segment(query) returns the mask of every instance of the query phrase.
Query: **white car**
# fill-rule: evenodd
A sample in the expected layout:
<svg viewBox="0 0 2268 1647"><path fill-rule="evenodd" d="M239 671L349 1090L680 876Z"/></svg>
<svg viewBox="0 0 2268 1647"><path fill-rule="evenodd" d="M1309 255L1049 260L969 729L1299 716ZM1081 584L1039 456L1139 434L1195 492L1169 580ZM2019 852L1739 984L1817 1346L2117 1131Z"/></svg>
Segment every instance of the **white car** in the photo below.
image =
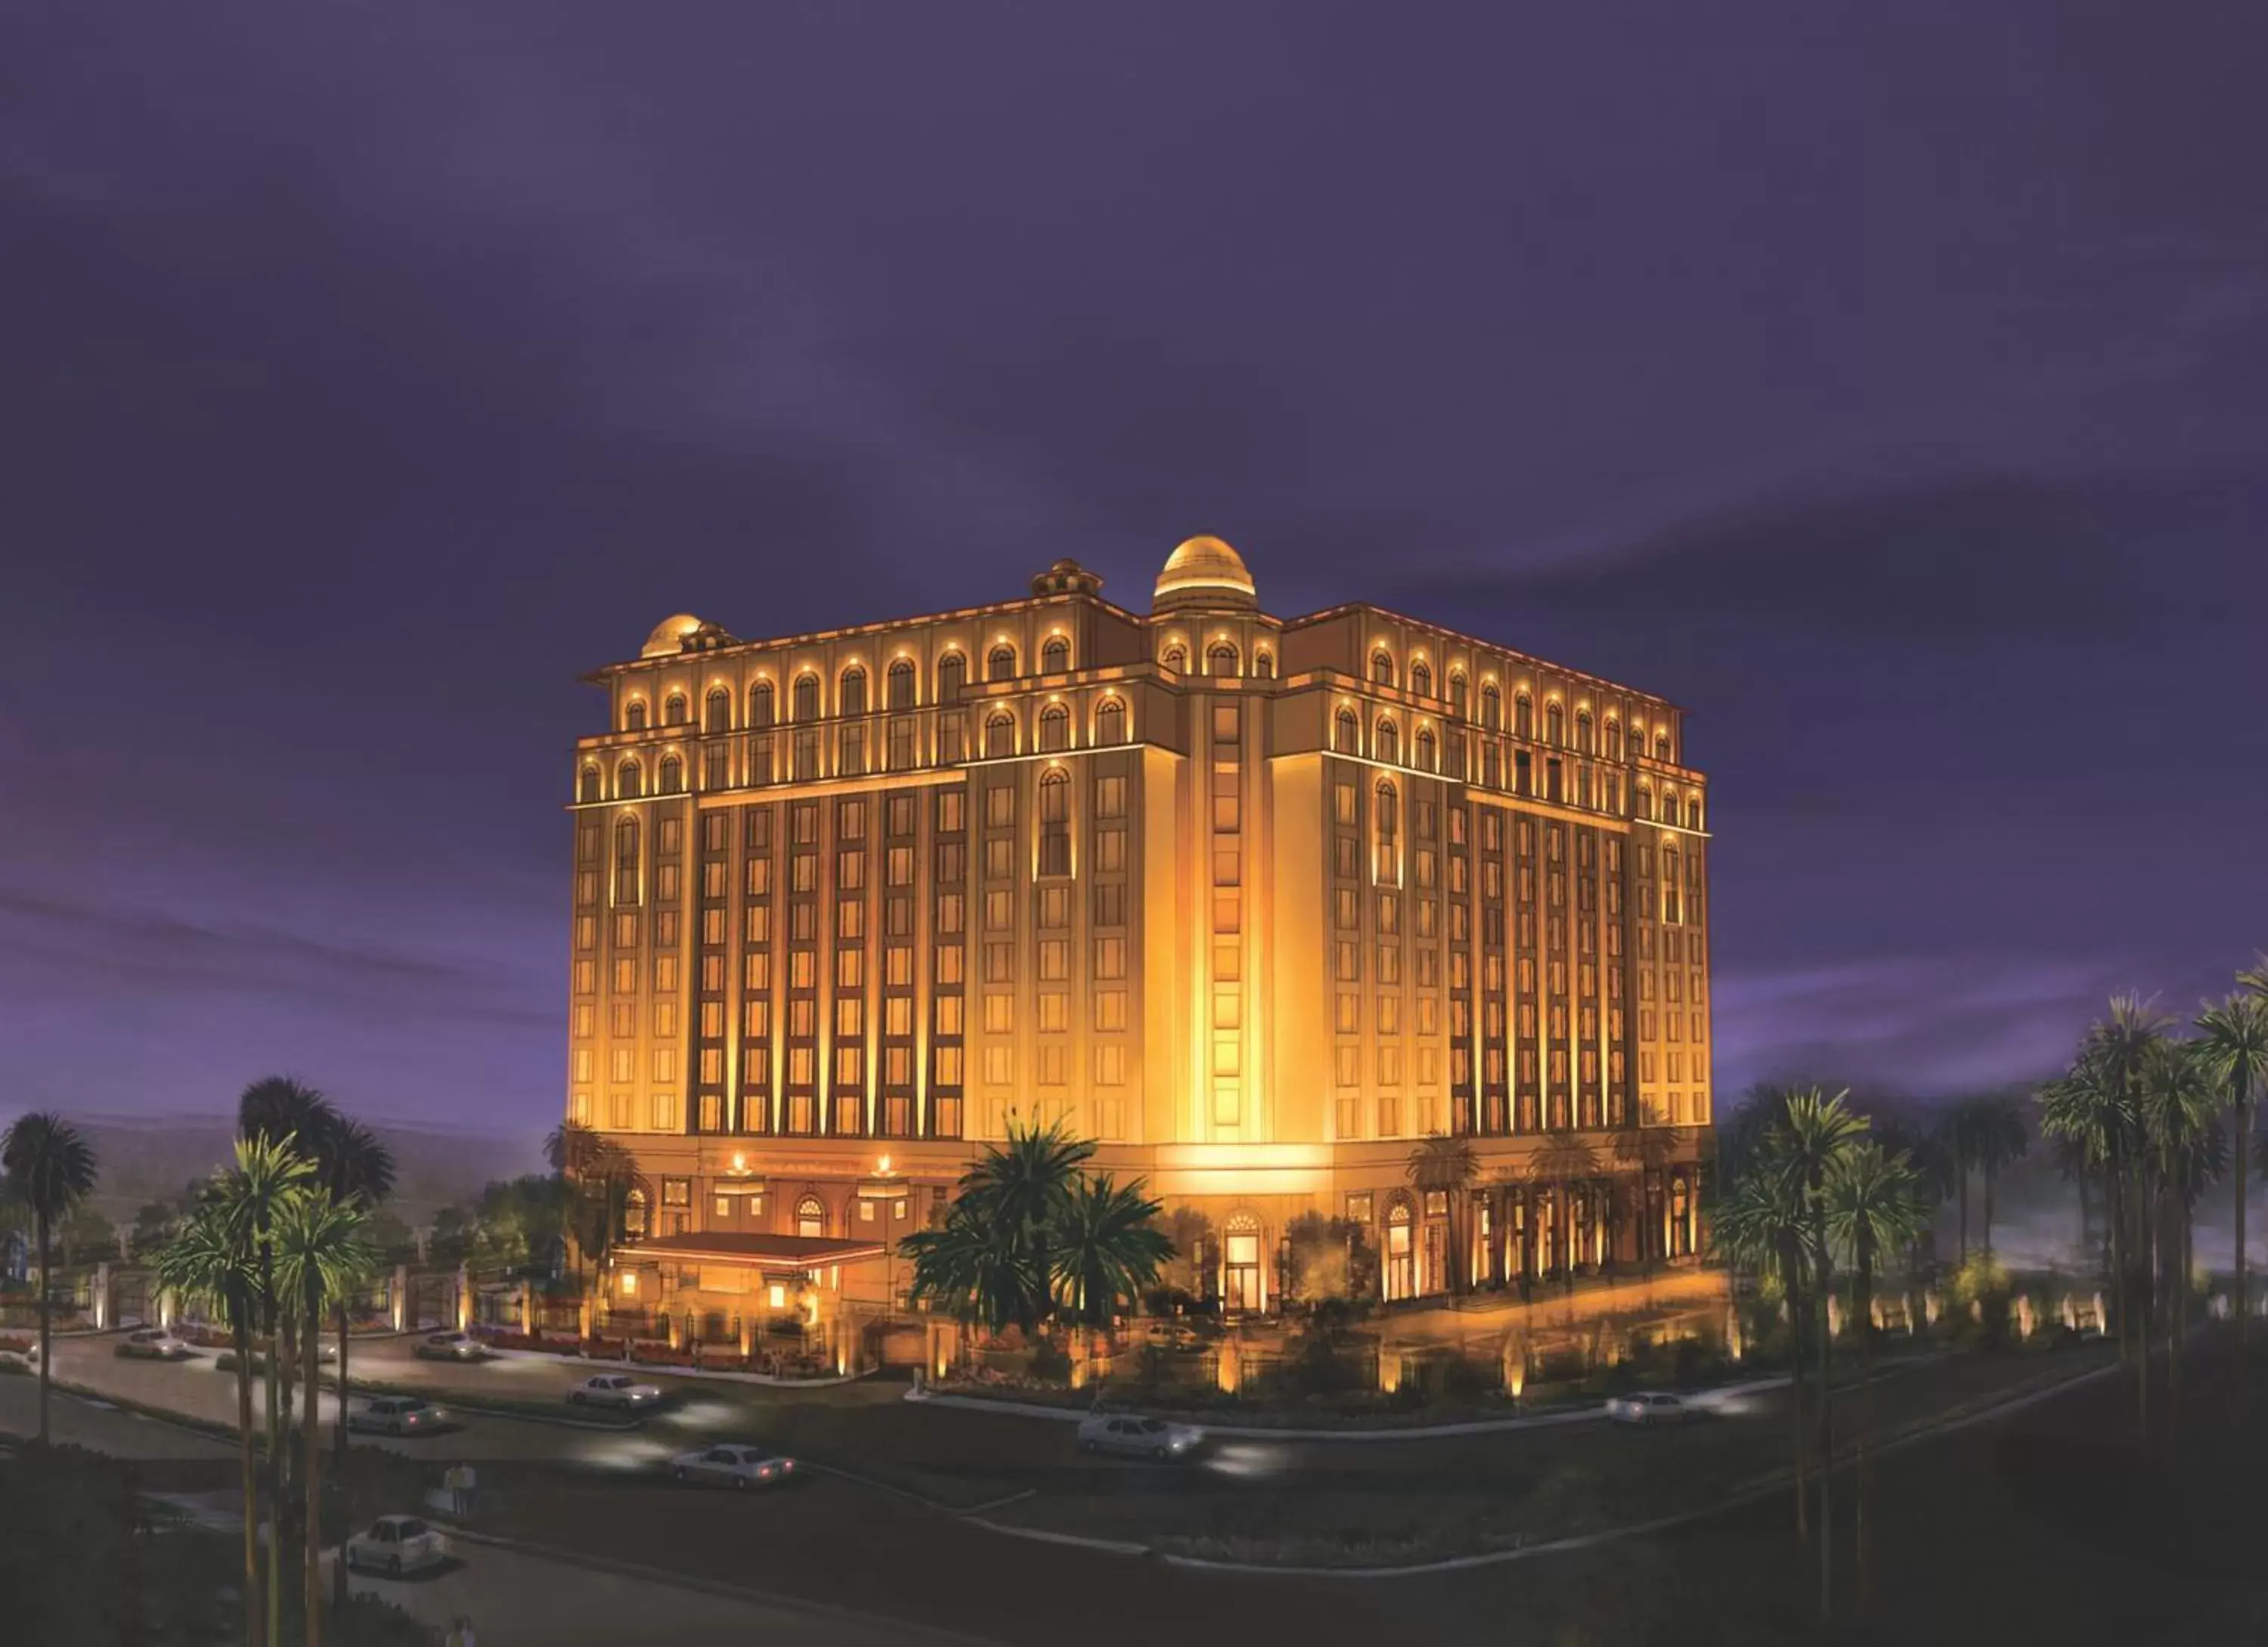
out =
<svg viewBox="0 0 2268 1647"><path fill-rule="evenodd" d="M1169 1423L1154 1418L1093 1412L1081 1420L1077 1436L1080 1448L1090 1452L1112 1452L1162 1460L1183 1459L1194 1452L1204 1440L1203 1431L1193 1427Z"/></svg>
<svg viewBox="0 0 2268 1647"><path fill-rule="evenodd" d="M484 1359L488 1353L479 1340L466 1332L433 1333L417 1344L414 1353L416 1357L465 1362Z"/></svg>
<svg viewBox="0 0 2268 1647"><path fill-rule="evenodd" d="M163 1329L150 1328L133 1332L118 1343L115 1353L121 1357L171 1360L187 1359L195 1352L187 1341Z"/></svg>
<svg viewBox="0 0 2268 1647"><path fill-rule="evenodd" d="M395 1577L445 1564L449 1557L441 1534L420 1518L394 1514L379 1518L367 1531L349 1537L343 1550L349 1571L375 1571Z"/></svg>
<svg viewBox="0 0 2268 1647"><path fill-rule="evenodd" d="M680 1481L701 1481L744 1488L753 1486L783 1486L794 1478L797 1466L793 1459L755 1445L726 1443L675 1457L670 1464L672 1477Z"/></svg>
<svg viewBox="0 0 2268 1647"><path fill-rule="evenodd" d="M443 1411L417 1396L379 1396L350 1407L347 1420L349 1430L362 1430L399 1436L423 1433L439 1429L444 1418Z"/></svg>
<svg viewBox="0 0 2268 1647"><path fill-rule="evenodd" d="M39 1364L40 1354L38 1342L34 1340L19 1348L0 1349L0 1364L5 1364L34 1371Z"/></svg>
<svg viewBox="0 0 2268 1647"><path fill-rule="evenodd" d="M569 1390L566 1399L570 1404L606 1406L635 1411L660 1402L663 1392L657 1386L638 1383L623 1374L603 1374L592 1376Z"/></svg>
<svg viewBox="0 0 2268 1647"><path fill-rule="evenodd" d="M1676 1395L1665 1392L1643 1392L1614 1397L1606 1403L1607 1416L1616 1422L1644 1426L1686 1422L1696 1410Z"/></svg>

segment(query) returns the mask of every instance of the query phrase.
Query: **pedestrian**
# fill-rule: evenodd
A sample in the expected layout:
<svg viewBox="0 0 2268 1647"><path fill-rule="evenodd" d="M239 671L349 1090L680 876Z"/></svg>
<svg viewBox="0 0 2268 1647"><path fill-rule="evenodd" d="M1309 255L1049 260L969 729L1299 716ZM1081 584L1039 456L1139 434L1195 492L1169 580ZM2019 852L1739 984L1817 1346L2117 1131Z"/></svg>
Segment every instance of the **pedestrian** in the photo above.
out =
<svg viewBox="0 0 2268 1647"><path fill-rule="evenodd" d="M468 1617L460 1620L460 1640L458 1647L476 1647L475 1629L471 1620Z"/></svg>
<svg viewBox="0 0 2268 1647"><path fill-rule="evenodd" d="M463 1467L460 1463L450 1466L445 1473L444 1484L452 1514L461 1517L463 1513Z"/></svg>
<svg viewBox="0 0 2268 1647"><path fill-rule="evenodd" d="M475 1513L477 1490L477 1476L475 1467L468 1461L459 1464L460 1503L460 1512L468 1517Z"/></svg>
<svg viewBox="0 0 2268 1647"><path fill-rule="evenodd" d="M464 1636L464 1620L460 1617L456 1617L452 1620L444 1639L443 1647L463 1647Z"/></svg>

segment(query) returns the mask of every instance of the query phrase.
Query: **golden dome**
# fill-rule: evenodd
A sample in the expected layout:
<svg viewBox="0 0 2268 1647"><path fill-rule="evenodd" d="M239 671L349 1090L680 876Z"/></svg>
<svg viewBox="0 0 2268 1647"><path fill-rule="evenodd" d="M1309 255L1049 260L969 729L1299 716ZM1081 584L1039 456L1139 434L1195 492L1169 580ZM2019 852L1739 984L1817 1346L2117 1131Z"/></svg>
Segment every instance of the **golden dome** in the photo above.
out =
<svg viewBox="0 0 2268 1647"><path fill-rule="evenodd" d="M703 627L703 621L692 614L680 613L667 617L652 630L642 650L641 656L646 658L677 654L682 650L685 640Z"/></svg>
<svg viewBox="0 0 2268 1647"><path fill-rule="evenodd" d="M1256 585L1238 552L1219 538L1203 535L1187 539L1174 550L1155 581L1153 611L1189 608L1257 609Z"/></svg>

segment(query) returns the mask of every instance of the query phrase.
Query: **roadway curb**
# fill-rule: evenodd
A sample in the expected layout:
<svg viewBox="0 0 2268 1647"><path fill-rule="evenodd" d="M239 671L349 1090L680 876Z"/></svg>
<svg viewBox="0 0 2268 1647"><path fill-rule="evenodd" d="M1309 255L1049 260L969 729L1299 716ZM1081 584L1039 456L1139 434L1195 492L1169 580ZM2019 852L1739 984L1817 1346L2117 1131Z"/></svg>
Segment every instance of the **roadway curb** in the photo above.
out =
<svg viewBox="0 0 2268 1647"><path fill-rule="evenodd" d="M876 1614L867 1613L608 1557L468 1529L442 1518L428 1517L447 1530L451 1538L543 1560L793 1613L837 1624L886 1625L913 1641L933 1643L935 1647L998 1647L991 1640Z"/></svg>

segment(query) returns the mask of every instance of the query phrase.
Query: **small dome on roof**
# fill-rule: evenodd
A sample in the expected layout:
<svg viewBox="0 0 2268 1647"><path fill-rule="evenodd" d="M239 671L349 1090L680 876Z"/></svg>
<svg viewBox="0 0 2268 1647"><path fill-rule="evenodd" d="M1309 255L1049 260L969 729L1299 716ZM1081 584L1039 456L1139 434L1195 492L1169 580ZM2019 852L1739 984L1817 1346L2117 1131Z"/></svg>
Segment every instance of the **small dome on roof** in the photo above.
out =
<svg viewBox="0 0 2268 1647"><path fill-rule="evenodd" d="M1256 586L1241 557L1229 544L1216 536L1202 535L1188 538L1173 551L1155 582L1152 610L1202 608L1257 609Z"/></svg>
<svg viewBox="0 0 2268 1647"><path fill-rule="evenodd" d="M703 627L703 621L694 615L681 612L666 618L652 631L641 652L641 656L647 658L676 654L683 649L685 641Z"/></svg>

